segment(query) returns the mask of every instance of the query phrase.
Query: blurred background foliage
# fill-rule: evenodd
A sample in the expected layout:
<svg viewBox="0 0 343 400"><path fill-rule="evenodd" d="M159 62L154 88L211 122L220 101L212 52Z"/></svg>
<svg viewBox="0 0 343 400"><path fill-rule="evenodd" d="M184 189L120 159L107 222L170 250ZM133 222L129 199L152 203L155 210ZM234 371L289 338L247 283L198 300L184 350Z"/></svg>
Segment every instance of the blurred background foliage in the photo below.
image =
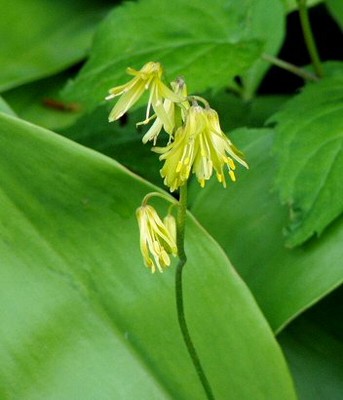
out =
<svg viewBox="0 0 343 400"><path fill-rule="evenodd" d="M134 213L143 195L152 189L165 190L159 171L162 163L141 140L145 128L134 126L144 113L140 103L117 123L108 124L108 115L113 103L103 101L109 89L127 80L126 67L139 68L149 60L161 61L170 80L184 75L191 93L204 96L220 116L222 128L245 154L251 169L237 172L238 182L225 190L213 179L201 190L196 182L190 182L190 225L187 232L189 263L186 282L186 306L195 340L218 399L295 399L292 380L299 400L343 400L343 340L342 332L343 149L343 50L342 43L343 9L341 0L308 1L309 15L326 76L319 82L307 82L263 60L264 52L312 72L295 0L216 0L212 2L179 0L97 1L92 1L1 0L0 25L0 131L1 152L0 221L0 399L201 399L202 393L178 334L173 301L173 267L161 276L152 276L141 266Z"/></svg>

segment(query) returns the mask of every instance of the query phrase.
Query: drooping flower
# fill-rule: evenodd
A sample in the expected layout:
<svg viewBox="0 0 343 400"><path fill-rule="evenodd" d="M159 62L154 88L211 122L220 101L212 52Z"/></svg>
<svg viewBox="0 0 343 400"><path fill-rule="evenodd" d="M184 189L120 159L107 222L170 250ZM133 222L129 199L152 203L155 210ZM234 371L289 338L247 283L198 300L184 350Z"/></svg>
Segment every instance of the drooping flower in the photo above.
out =
<svg viewBox="0 0 343 400"><path fill-rule="evenodd" d="M176 107L178 107L176 102L171 100L168 98L163 101L163 106L169 118L172 122L172 126L167 126L161 118L157 115L154 122L148 131L144 135L142 140L144 144L152 140L155 146L158 135L163 128L170 136L170 141L171 141L175 126L176 114L177 110ZM174 93L180 97L180 99L186 99L187 95L187 90L185 82L182 78L179 78L175 81L171 82L171 86ZM179 113L181 119L185 109L189 108L189 104L187 100L182 101L184 102L179 102ZM144 124L144 120L142 123L138 123L137 125Z"/></svg>
<svg viewBox="0 0 343 400"><path fill-rule="evenodd" d="M162 221L153 207L149 205L143 205L137 209L136 214L139 226L140 234L140 247L143 257L145 265L154 273L157 269L161 272L170 265L170 255L177 256L177 248L174 235L174 232L170 232L166 224Z"/></svg>
<svg viewBox="0 0 343 400"><path fill-rule="evenodd" d="M188 179L191 171L195 174L201 186L204 187L206 181L210 179L214 169L216 173L218 181L226 187L224 168L226 165L230 177L233 182L236 178L234 173L235 167L234 159L247 168L249 167L241 157L238 151L223 132L220 127L218 115L215 110L208 107L204 108L196 104L191 106L188 111L187 117L184 125L176 131L174 141L164 148L154 148L156 152L161 153L160 159L165 161L161 174L164 179L164 183L173 191L177 189L184 184Z"/></svg>
<svg viewBox="0 0 343 400"><path fill-rule="evenodd" d="M109 90L110 95L106 97L106 101L117 96L121 96L109 115L109 121L111 122L118 119L127 112L129 108L135 104L146 90L150 91L145 121L142 123L148 123L150 119L151 106L159 119L162 121L164 126L170 131L173 129L173 122L163 106L164 99L168 99L172 102L178 102L183 99L175 93L167 86L162 82L163 70L161 64L157 62L148 62L138 71L132 68L127 68L127 74L135 76L128 83L113 88Z"/></svg>

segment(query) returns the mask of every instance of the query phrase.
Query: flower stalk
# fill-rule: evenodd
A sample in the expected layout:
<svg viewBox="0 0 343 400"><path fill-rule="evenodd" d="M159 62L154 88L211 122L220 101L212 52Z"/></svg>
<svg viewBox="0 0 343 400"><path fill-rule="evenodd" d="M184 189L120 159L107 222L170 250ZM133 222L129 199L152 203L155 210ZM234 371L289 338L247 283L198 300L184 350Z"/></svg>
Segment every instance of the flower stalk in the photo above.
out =
<svg viewBox="0 0 343 400"><path fill-rule="evenodd" d="M323 77L324 73L323 69L315 42L310 23L308 14L307 1L305 0L297 0L298 3L300 20L303 32L304 38L309 54L311 58L314 69L318 77Z"/></svg>
<svg viewBox="0 0 343 400"><path fill-rule="evenodd" d="M194 367L205 392L208 400L213 400L215 399L210 385L202 366L198 355L190 335L187 324L185 315L183 295L183 286L182 273L187 260L184 248L184 243L185 225L187 205L187 184L180 187L180 196L177 215L177 243L179 260L176 271L175 280L175 285L176 303L178 320L184 342L186 346Z"/></svg>
<svg viewBox="0 0 343 400"><path fill-rule="evenodd" d="M274 65L291 73L300 77L305 80L310 81L317 81L319 80L317 76L295 65L285 61L266 53L263 53L261 57L265 61L269 62Z"/></svg>
<svg viewBox="0 0 343 400"><path fill-rule="evenodd" d="M153 142L153 151L160 154L160 159L164 164L160 171L165 183L171 192L178 190L180 195L179 202L164 194L156 192L150 193L145 196L141 205L136 212L140 233L140 246L144 264L153 272L158 271L163 272L171 263L170 256L178 256L179 262L176 269L175 282L176 303L178 320L184 342L208 400L215 399L211 388L190 335L185 316L183 293L183 270L187 260L184 245L187 204L187 184L193 172L202 188L215 172L218 181L226 188L226 173L232 182L236 181L235 171L237 162L248 169L248 165L244 160L242 153L237 149L221 129L218 115L204 98L194 95L188 96L184 79L179 77L168 86L164 83L162 66L157 62L148 62L139 71L129 67L127 71L133 78L125 84L110 89L108 99L121 96L108 117L110 122L118 119L134 105L147 89L150 93L145 119L137 125L145 125L154 120L153 124L143 138L143 143ZM162 220L155 209L147 203L154 197L160 197L172 203L166 217ZM170 137L165 147L154 147L162 130ZM171 212L177 210L176 221ZM149 115L152 107L154 114Z"/></svg>

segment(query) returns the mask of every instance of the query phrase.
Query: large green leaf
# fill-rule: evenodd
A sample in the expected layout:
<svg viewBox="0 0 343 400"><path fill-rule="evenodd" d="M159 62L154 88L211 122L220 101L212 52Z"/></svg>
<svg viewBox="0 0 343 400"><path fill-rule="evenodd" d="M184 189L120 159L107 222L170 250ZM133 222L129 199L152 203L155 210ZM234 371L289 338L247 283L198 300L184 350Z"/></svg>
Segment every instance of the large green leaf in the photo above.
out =
<svg viewBox="0 0 343 400"><path fill-rule="evenodd" d="M109 89L130 79L125 73L128 66L140 69L147 61L157 61L162 62L171 81L181 74L185 78L191 92L200 92L208 88L226 87L236 75L242 74L260 56L261 48L260 43L253 40L249 24L249 9L256 0L229 2L218 0L212 1L210 6L206 0L176 0L172 2L165 0L143 0L136 3L128 2L114 10L97 31L90 59L75 82L67 88L67 95L92 107L99 104L107 94Z"/></svg>
<svg viewBox="0 0 343 400"><path fill-rule="evenodd" d="M3 93L4 99L8 102L19 117L23 119L43 127L54 130L65 128L73 124L82 114L82 110L79 104L65 102L60 96L60 91L70 77L70 71L63 71L62 73L55 75L20 86Z"/></svg>
<svg viewBox="0 0 343 400"><path fill-rule="evenodd" d="M277 193L273 190L276 173L276 162L270 155L274 134L272 130L238 130L233 141L243 149L250 167L249 171L237 170L238 182L225 190L214 180L208 183L204 189L198 190L193 201L192 211L197 218L222 246L253 293L273 329L278 331L293 318L341 283L343 279L342 258L343 222L342 218L327 229L320 239L313 239L305 246L291 250L284 247L282 227L287 217L287 211L279 205Z"/></svg>
<svg viewBox="0 0 343 400"><path fill-rule="evenodd" d="M283 202L287 203L291 210L291 219L287 229L288 231L287 244L291 246L299 245L316 233L320 234L343 210L343 183L342 179L343 157L343 74L329 77L316 84L308 85L302 93L287 103L284 108L271 118L271 122L277 122L277 139L275 145L275 149L280 160L280 165L277 184Z"/></svg>
<svg viewBox="0 0 343 400"><path fill-rule="evenodd" d="M152 274L143 267L139 252L135 210L145 193L156 189L132 174L112 160L34 125L0 114L0 225L0 319L0 398L32 400L69 399L200 399L204 396L180 336L176 317L173 285L175 264L163 274ZM218 244L189 216L187 226L186 250L189 258L184 274L185 305L190 329L217 399L295 399L293 388L281 352L267 324L248 289L235 272Z"/></svg>
<svg viewBox="0 0 343 400"><path fill-rule="evenodd" d="M107 104L99 107L91 113L85 115L74 124L67 128L60 131L61 134L85 146L93 149L111 157L135 173L155 184L163 187L163 181L160 174L161 163L155 153L151 152L151 146L142 144L142 137L145 130L141 126L136 127L137 121L140 121L145 114L145 110L141 108L127 114L125 119L118 122L108 123L108 116L111 109L111 105Z"/></svg>
<svg viewBox="0 0 343 400"><path fill-rule="evenodd" d="M0 79L0 90L2 91L60 71L80 60L84 57L89 46L96 26L108 6L88 0L69 1L65 0L56 1L34 0L16 0L10 1L0 0L0 34L1 38L0 67L1 72Z"/></svg>
<svg viewBox="0 0 343 400"><path fill-rule="evenodd" d="M16 116L15 112L13 110L8 103L4 100L2 96L0 96L0 112L12 115L12 116Z"/></svg>
<svg viewBox="0 0 343 400"><path fill-rule="evenodd" d="M343 390L343 322L341 317L343 310L343 286L331 294L317 305L313 307L292 323L278 338L282 346L294 377L298 394L300 400L337 400L342 398Z"/></svg>

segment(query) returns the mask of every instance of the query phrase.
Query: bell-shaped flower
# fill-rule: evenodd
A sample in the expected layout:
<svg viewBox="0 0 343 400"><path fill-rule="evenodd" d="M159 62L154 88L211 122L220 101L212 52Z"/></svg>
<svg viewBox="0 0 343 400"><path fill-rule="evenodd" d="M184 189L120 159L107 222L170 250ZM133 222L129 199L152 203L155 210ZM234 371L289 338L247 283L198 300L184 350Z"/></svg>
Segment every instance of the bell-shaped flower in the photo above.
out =
<svg viewBox="0 0 343 400"><path fill-rule="evenodd" d="M163 128L170 136L170 141L172 139L175 127L175 123L177 116L176 114L179 110L179 116L181 119L185 111L189 108L189 104L187 100L183 101L178 104L168 98L163 101L163 106L169 118L172 122L172 126L167 126L161 118L155 115L156 119L148 131L144 135L142 140L144 144L149 141L153 141L154 146L158 136L162 129ZM180 99L186 99L187 95L187 90L185 82L182 78L179 78L175 81L171 82L171 86L174 93L180 97ZM145 124L144 121L137 124L138 125Z"/></svg>
<svg viewBox="0 0 343 400"><path fill-rule="evenodd" d="M111 122L118 119L122 116L136 103L146 90L150 92L146 114L146 119L142 123L148 123L150 119L151 106L159 119L162 121L164 126L170 131L173 129L173 122L163 106L163 102L166 98L172 102L177 102L182 101L182 98L162 82L163 72L161 64L157 62L148 62L138 71L132 68L127 68L127 73L135 77L127 83L113 88L109 90L110 95L105 98L108 100L118 96L121 96L109 115L109 121Z"/></svg>
<svg viewBox="0 0 343 400"><path fill-rule="evenodd" d="M172 222L167 220L167 225L162 221L153 207L149 205L143 205L137 209L136 214L139 226L140 234L140 249L146 266L154 273L157 269L161 272L170 265L170 255L177 256L177 249L174 228L172 232L168 230L172 228Z"/></svg>
<svg viewBox="0 0 343 400"><path fill-rule="evenodd" d="M195 174L201 186L204 187L206 181L210 179L214 169L219 182L226 186L226 181L224 171L225 165L232 181L236 180L234 171L235 169L234 159L248 169L248 164L242 159L240 154L220 128L218 114L211 107L203 108L198 105L193 105L189 108L187 117L184 125L176 131L174 141L164 148L155 148L154 150L161 154L160 159L165 161L161 174L164 179L164 183L173 191L177 189L184 184L189 178L191 171Z"/></svg>

